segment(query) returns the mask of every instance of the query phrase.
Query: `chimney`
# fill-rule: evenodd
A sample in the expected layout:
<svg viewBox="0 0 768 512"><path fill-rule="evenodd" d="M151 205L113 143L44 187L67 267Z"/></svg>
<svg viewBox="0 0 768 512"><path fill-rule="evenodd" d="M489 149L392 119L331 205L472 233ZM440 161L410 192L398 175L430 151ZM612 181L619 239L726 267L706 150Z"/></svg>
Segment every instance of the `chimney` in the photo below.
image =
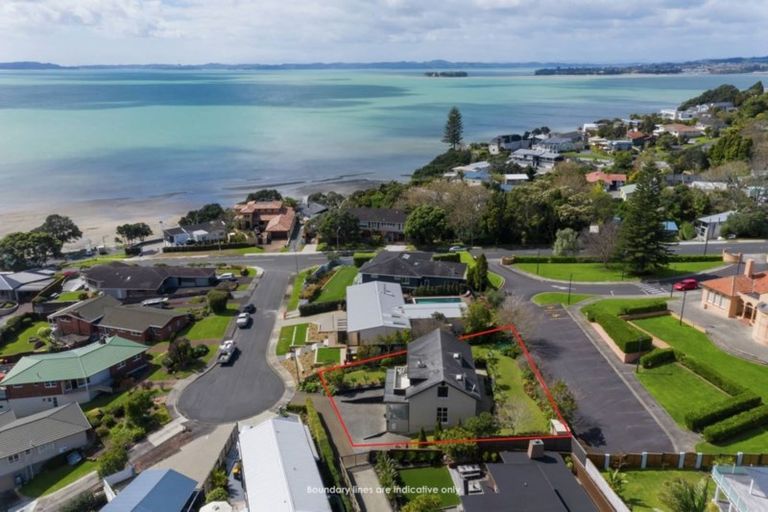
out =
<svg viewBox="0 0 768 512"><path fill-rule="evenodd" d="M751 278L753 273L755 261L751 258L746 261L744 269L744 275L749 278Z"/></svg>
<svg viewBox="0 0 768 512"><path fill-rule="evenodd" d="M538 459L544 457L544 442L540 439L534 439L529 441L528 452L529 459Z"/></svg>

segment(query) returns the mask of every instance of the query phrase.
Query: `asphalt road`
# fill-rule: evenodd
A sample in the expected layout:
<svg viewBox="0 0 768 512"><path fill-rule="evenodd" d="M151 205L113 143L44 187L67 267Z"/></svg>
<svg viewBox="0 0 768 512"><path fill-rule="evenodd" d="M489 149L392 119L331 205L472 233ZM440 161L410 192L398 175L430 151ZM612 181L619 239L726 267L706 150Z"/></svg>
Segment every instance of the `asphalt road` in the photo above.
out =
<svg viewBox="0 0 768 512"><path fill-rule="evenodd" d="M280 399L284 391L283 381L267 363L266 357L270 336L274 326L278 308L291 278L291 272L284 270L271 270L263 275L248 302L255 304L258 310L252 315L253 321L249 328L236 330L234 337L240 352L232 364L225 366L218 365L184 389L176 407L185 417L205 423L227 423L251 417L268 409Z"/></svg>

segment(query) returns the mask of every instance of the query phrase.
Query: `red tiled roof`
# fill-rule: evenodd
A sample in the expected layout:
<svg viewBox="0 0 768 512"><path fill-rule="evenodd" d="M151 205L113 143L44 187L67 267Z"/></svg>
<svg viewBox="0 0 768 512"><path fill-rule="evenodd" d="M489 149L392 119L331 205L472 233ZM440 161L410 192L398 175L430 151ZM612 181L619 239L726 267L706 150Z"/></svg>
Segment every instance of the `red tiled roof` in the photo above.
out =
<svg viewBox="0 0 768 512"><path fill-rule="evenodd" d="M286 212L272 218L266 226L266 232L284 232L288 231L293 227L295 219L295 212L292 208L288 208Z"/></svg>
<svg viewBox="0 0 768 512"><path fill-rule="evenodd" d="M754 292L759 294L768 293L768 274L763 273L753 274L752 278L742 275L735 276L736 281L734 287L734 276L730 276L712 279L700 283L702 287L709 289L730 297L737 295L739 293L749 293Z"/></svg>
<svg viewBox="0 0 768 512"><path fill-rule="evenodd" d="M626 182L627 178L626 174L607 174L601 171L596 171L589 173L585 176L588 183L593 183L599 181L610 183L615 181L619 181Z"/></svg>
<svg viewBox="0 0 768 512"><path fill-rule="evenodd" d="M682 124L678 123L671 124L665 125L662 127L667 131L673 130L679 132L694 131L698 132L702 130L695 127Z"/></svg>
<svg viewBox="0 0 768 512"><path fill-rule="evenodd" d="M640 131L628 131L627 133L627 137L632 140L637 139L643 138L647 138L648 134L645 133Z"/></svg>
<svg viewBox="0 0 768 512"><path fill-rule="evenodd" d="M247 214L256 213L262 210L273 210L282 208L282 201L250 201L244 204L239 204L235 206L235 210L243 214Z"/></svg>

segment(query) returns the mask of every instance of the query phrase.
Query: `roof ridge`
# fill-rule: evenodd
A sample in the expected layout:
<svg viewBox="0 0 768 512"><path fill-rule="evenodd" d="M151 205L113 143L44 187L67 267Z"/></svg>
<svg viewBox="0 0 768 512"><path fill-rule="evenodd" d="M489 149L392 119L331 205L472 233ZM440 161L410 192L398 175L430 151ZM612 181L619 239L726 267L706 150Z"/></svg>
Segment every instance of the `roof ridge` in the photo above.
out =
<svg viewBox="0 0 768 512"><path fill-rule="evenodd" d="M270 425L270 430L274 437L274 441L277 448L278 458L278 463L282 471L284 478L283 482L284 482L287 488L288 499L290 500L292 509L295 505L293 495L289 484L288 483L290 476L287 471L284 462L283 452L279 440L278 435L276 418L272 418L269 423Z"/></svg>

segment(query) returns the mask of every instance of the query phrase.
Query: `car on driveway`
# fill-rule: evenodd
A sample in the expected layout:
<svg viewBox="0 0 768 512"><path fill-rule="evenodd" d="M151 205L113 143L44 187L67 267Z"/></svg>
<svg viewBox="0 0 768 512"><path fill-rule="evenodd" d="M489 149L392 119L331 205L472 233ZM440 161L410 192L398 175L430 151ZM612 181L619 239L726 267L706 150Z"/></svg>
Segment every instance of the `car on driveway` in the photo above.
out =
<svg viewBox="0 0 768 512"><path fill-rule="evenodd" d="M451 246L448 251L452 253L460 252L465 250L464 247L457 245L453 246Z"/></svg>
<svg viewBox="0 0 768 512"><path fill-rule="evenodd" d="M240 328L245 328L249 326L251 322L251 318L249 314L246 312L244 312L239 314L236 320L236 325Z"/></svg>
<svg viewBox="0 0 768 512"><path fill-rule="evenodd" d="M698 289L698 280L692 278L684 279L674 284L673 288L677 291L685 291Z"/></svg>
<svg viewBox="0 0 768 512"><path fill-rule="evenodd" d="M237 281L237 277L233 274L235 273L228 272L216 276L216 279L220 281Z"/></svg>

